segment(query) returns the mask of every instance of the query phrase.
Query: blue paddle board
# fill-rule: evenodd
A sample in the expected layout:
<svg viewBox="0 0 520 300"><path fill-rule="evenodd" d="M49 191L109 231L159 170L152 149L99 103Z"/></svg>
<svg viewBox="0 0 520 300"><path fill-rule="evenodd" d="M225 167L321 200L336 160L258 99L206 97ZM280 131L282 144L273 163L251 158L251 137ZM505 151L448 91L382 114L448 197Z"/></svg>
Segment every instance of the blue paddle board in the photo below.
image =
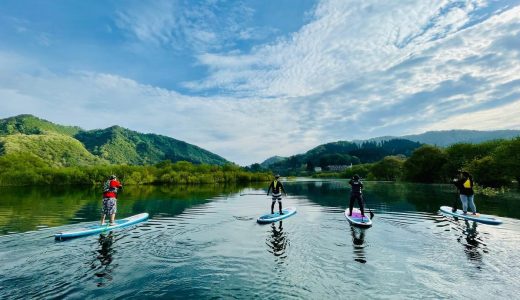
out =
<svg viewBox="0 0 520 300"><path fill-rule="evenodd" d="M277 212L273 214L267 214L260 216L257 220L258 223L269 223L279 221L283 219L287 218L295 214L296 214L296 208L291 207L289 208L282 209L282 215L281 215Z"/></svg>
<svg viewBox="0 0 520 300"><path fill-rule="evenodd" d="M367 212L366 211L364 216L362 215L360 210L356 208L353 208L352 214L353 215L349 216L350 211L348 207L344 213L345 216L349 223L355 226L368 228L372 226L372 222Z"/></svg>
<svg viewBox="0 0 520 300"><path fill-rule="evenodd" d="M123 219L115 220L115 225L111 226L107 225L102 225L98 224L76 229L77 230L66 232L60 232L54 235L56 240L63 240L68 239L90 235L97 234L110 231L117 229L127 227L144 221L149 218L149 213L143 213L129 217Z"/></svg>
<svg viewBox="0 0 520 300"><path fill-rule="evenodd" d="M470 212L466 213L468 214L463 214L463 210L458 210L454 212L452 211L452 207L446 206L442 206L441 205L440 210L443 214L445 214L477 222L490 225L499 225L503 223L502 220L501 220L490 215L479 214L475 215L474 215Z"/></svg>

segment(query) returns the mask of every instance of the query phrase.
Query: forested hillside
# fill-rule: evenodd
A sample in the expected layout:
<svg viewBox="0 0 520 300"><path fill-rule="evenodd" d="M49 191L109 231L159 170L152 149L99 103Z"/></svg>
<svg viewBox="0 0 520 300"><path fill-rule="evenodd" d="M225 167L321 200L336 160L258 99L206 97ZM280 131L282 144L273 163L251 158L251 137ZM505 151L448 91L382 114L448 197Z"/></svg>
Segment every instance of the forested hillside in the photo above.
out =
<svg viewBox="0 0 520 300"><path fill-rule="evenodd" d="M336 165L345 165L375 162L380 160L387 156L394 155L408 156L422 144L402 139L394 139L394 140L378 142L372 141L366 141L360 144L353 142L342 141L320 145L303 154L295 155L278 162L272 164L268 167L277 173L298 175L304 172L312 172L316 166L326 170L329 166Z"/></svg>
<svg viewBox="0 0 520 300"><path fill-rule="evenodd" d="M145 165L158 163L167 160L174 162L179 161L187 161L197 164L210 164L223 165L229 163L226 159L194 145L168 137L154 134L144 134L117 126L104 129L85 131L79 127L59 125L30 115L21 115L0 120L0 155L13 154L26 154L41 158L51 166L73 166L107 164Z"/></svg>

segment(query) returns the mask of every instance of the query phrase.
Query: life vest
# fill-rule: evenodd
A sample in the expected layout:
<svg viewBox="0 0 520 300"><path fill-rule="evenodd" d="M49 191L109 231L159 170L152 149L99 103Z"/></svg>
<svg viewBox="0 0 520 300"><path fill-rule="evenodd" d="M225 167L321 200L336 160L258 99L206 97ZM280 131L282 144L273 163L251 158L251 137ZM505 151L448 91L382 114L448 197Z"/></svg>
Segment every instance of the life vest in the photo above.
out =
<svg viewBox="0 0 520 300"><path fill-rule="evenodd" d="M111 182L116 180L109 179L111 180L107 180L104 184L104 188L103 193L112 192L116 194L117 194L118 190L118 188L113 186L111 186Z"/></svg>
<svg viewBox="0 0 520 300"><path fill-rule="evenodd" d="M471 183L470 179L468 179L463 183L463 187L468 189L471 188Z"/></svg>

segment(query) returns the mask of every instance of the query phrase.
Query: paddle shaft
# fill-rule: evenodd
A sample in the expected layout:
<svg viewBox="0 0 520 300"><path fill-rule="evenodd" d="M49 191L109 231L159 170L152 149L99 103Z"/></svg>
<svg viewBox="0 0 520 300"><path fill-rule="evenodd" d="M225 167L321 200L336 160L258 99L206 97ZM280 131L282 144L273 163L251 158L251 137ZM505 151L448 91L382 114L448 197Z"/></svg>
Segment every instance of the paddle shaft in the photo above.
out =
<svg viewBox="0 0 520 300"><path fill-rule="evenodd" d="M264 193L243 193L245 194L240 194L240 196L249 195L261 195L266 196L266 194Z"/></svg>

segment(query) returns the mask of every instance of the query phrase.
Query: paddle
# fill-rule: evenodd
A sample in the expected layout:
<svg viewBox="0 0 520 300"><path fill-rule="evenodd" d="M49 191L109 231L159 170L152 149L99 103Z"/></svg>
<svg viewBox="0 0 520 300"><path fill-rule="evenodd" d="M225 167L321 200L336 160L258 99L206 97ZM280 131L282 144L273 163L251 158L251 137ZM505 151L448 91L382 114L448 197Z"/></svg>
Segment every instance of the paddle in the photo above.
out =
<svg viewBox="0 0 520 300"><path fill-rule="evenodd" d="M371 209L367 206L365 207L369 210L370 216L371 220L372 219L374 218L374 214ZM365 204L366 206L366 202L364 197L363 196L363 201Z"/></svg>
<svg viewBox="0 0 520 300"><path fill-rule="evenodd" d="M243 193L245 194L240 194L240 196L249 195L261 195L266 196L266 194L264 193Z"/></svg>
<svg viewBox="0 0 520 300"><path fill-rule="evenodd" d="M457 204L459 200L460 202L460 198L458 194L456 194L456 198L454 198L452 209L452 212L456 212L457 210Z"/></svg>

